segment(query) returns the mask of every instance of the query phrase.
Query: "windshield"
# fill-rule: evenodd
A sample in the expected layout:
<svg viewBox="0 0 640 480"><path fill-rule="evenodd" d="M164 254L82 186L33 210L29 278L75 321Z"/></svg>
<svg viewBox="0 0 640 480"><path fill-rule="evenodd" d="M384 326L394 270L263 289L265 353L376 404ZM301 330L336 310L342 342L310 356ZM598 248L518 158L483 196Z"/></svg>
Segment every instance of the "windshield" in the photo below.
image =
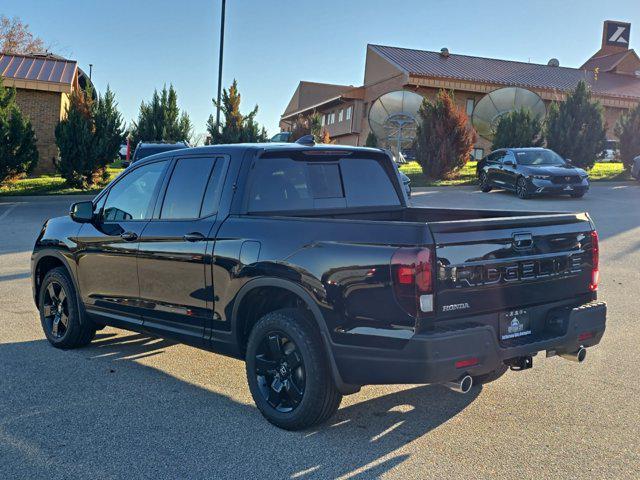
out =
<svg viewBox="0 0 640 480"><path fill-rule="evenodd" d="M550 150L531 150L529 151L518 151L514 152L516 157L517 163L522 165L537 166L563 166L567 163L557 154Z"/></svg>

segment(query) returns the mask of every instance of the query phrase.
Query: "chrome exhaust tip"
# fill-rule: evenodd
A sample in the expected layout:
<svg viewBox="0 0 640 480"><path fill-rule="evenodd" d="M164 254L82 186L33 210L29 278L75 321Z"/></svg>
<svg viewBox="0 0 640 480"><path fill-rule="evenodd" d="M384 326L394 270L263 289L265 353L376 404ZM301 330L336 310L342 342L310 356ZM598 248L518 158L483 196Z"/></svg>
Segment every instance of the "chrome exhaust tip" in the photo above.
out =
<svg viewBox="0 0 640 480"><path fill-rule="evenodd" d="M586 357L586 348L582 347L580 347L577 351L570 353L564 353L560 354L561 357L567 360L572 361L578 363L582 363L585 361Z"/></svg>
<svg viewBox="0 0 640 480"><path fill-rule="evenodd" d="M468 393L471 389L473 385L473 378L469 375L465 375L457 379L459 380L443 383L446 387L456 392L464 394Z"/></svg>

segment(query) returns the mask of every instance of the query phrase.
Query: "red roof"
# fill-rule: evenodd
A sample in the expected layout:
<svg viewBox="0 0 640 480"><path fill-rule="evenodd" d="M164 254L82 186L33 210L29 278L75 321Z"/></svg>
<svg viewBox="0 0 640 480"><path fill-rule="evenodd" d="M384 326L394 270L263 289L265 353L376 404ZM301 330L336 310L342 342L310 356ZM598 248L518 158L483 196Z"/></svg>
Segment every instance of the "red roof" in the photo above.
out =
<svg viewBox="0 0 640 480"><path fill-rule="evenodd" d="M584 63L580 69L593 70L597 67L602 72L610 71L632 51L629 50L625 51L591 58Z"/></svg>
<svg viewBox="0 0 640 480"><path fill-rule="evenodd" d="M411 75L444 78L522 87L568 91L574 88L580 80L587 81L594 93L623 97L640 98L640 78L628 75L604 72L599 73L596 80L593 71L522 62L453 54L445 56L438 52L411 49L377 45L369 45L372 49L400 69Z"/></svg>
<svg viewBox="0 0 640 480"><path fill-rule="evenodd" d="M73 81L77 65L75 61L52 56L42 55L24 55L0 53L0 77L16 80L25 80L57 83L70 85Z"/></svg>

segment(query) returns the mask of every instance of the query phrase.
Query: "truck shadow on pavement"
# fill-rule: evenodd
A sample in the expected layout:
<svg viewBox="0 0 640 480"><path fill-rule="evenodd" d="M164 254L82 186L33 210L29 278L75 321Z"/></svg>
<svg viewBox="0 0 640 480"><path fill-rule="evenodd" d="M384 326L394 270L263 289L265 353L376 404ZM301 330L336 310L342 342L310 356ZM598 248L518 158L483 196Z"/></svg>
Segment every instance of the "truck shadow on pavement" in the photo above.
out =
<svg viewBox="0 0 640 480"><path fill-rule="evenodd" d="M283 431L267 424L253 404L247 390L243 363L211 354L211 362L181 368L181 375L189 376L189 371L213 377L207 388L134 361L159 354L173 343L139 334L108 334L100 334L88 348L71 351L54 350L45 340L0 344L0 376L2 383L0 402L0 453L5 478L122 478L145 477L172 478L333 478L347 475L351 478L376 478L405 461L411 454L397 450L446 422L466 408L479 394L482 388L476 387L467 395L456 394L440 386L397 387L392 393L371 398L369 390L345 401L335 417L319 428L300 432ZM436 463L438 453L420 453ZM180 352L164 352L178 356L185 361Z"/></svg>

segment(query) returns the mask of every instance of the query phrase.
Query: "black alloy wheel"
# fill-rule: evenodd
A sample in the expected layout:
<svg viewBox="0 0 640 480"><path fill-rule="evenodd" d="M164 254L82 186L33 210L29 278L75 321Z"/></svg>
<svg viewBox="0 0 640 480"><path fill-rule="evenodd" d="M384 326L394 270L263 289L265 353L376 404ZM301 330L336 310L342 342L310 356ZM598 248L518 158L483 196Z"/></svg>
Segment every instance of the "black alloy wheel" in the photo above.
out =
<svg viewBox="0 0 640 480"><path fill-rule="evenodd" d="M42 328L49 342L55 347L64 349L81 347L89 344L96 334L96 325L89 319L82 316L73 283L65 268L59 267L48 271L42 281L38 295L38 304Z"/></svg>
<svg viewBox="0 0 640 480"><path fill-rule="evenodd" d="M289 430L301 430L324 422L336 412L342 399L334 381L328 356L323 343L318 325L308 310L297 308L284 308L266 314L260 318L250 331L245 355L247 379L252 396L258 409L269 422L281 428Z"/></svg>
<svg viewBox="0 0 640 480"><path fill-rule="evenodd" d="M50 281L47 286L43 296L43 313L45 325L53 339L62 339L68 331L69 325L69 305L67 293L62 285L56 281Z"/></svg>
<svg viewBox="0 0 640 480"><path fill-rule="evenodd" d="M278 331L269 331L261 340L255 356L255 368L257 384L263 397L271 407L280 412L290 412L297 408L303 398L306 383L304 363L297 345L282 332Z"/></svg>
<svg viewBox="0 0 640 480"><path fill-rule="evenodd" d="M480 190L485 193L491 191L492 187L489 183L487 174L483 171L481 171L479 175L479 182Z"/></svg>
<svg viewBox="0 0 640 480"><path fill-rule="evenodd" d="M522 199L526 199L530 197L529 196L526 179L523 177L519 177L516 183L516 193L518 197Z"/></svg>

